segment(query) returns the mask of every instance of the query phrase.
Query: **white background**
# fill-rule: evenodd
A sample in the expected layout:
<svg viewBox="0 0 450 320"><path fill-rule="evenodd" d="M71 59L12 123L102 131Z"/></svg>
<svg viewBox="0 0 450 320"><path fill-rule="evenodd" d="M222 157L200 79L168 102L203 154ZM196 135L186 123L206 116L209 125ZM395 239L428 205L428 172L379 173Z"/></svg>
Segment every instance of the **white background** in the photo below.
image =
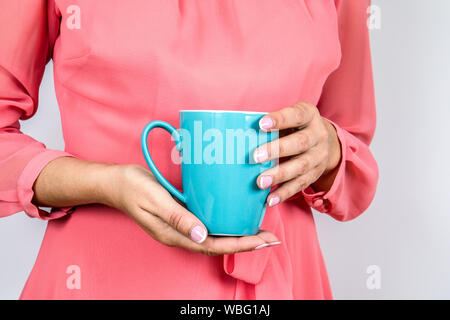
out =
<svg viewBox="0 0 450 320"><path fill-rule="evenodd" d="M340 299L450 299L450 191L447 180L450 176L450 124L450 18L450 0L373 0L381 9L381 30L371 30L373 59L378 115L378 125L372 149L380 167L380 180L376 198L367 212L353 222L341 223L321 214L315 214L319 234L335 298ZM45 222L29 218L23 213L0 219L0 299L14 299L18 297L35 260L46 226ZM23 124L24 132L45 143L49 148L64 149L60 125L59 112L54 95L52 69L49 64L41 87L40 108L36 116ZM378 265L381 270L381 289L369 290L365 282L369 275L365 272L370 265Z"/></svg>

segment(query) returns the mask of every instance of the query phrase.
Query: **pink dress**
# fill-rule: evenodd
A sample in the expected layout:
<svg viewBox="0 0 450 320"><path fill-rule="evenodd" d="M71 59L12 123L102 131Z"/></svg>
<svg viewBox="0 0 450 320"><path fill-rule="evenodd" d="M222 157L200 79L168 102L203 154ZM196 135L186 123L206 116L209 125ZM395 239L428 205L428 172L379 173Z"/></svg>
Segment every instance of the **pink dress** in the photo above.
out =
<svg viewBox="0 0 450 320"><path fill-rule="evenodd" d="M0 217L24 211L31 217L50 220L35 265L21 294L24 299L331 299L332 295L315 228L311 207L338 220L345 221L355 218L368 207L375 193L378 175L377 165L368 147L374 133L376 119L368 31L366 25L368 0L129 0L32 0L2 1L0 9ZM53 208L50 214L31 203L33 183L43 167L56 157L69 156L90 160L146 165L139 144L141 131L148 122L157 119L177 125L179 109L232 109L269 112L300 102L305 101L318 105L321 114L335 124L342 147L342 159L337 176L329 192L315 192L311 187L286 202L267 211L262 228L273 231L283 243L279 246L246 253L213 257L163 245L151 238L129 217L115 209L100 205L89 205L72 208ZM26 120L36 112L39 85L48 59L53 59L56 94L60 108L66 151L51 150L20 131L19 119ZM151 135L150 144L159 143L152 156L160 169L176 187L181 188L180 168L169 159L173 144L168 134L157 130ZM74 266L79 267L81 288L66 285Z"/></svg>

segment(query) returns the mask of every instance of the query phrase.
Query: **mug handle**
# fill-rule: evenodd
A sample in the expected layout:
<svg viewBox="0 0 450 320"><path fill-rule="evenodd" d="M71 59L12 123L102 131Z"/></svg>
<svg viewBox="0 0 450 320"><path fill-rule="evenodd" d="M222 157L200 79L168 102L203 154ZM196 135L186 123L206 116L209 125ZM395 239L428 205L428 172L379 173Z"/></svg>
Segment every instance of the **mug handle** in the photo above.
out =
<svg viewBox="0 0 450 320"><path fill-rule="evenodd" d="M160 172L155 165L150 155L147 142L148 135L151 130L158 127L164 129L169 132L172 136L176 144L177 150L181 152L181 137L177 129L172 126L166 122L162 121L152 121L145 127L141 136L141 147L146 161L150 169L162 186L166 188L171 194L184 203L186 203L186 199L185 195L178 190L169 183Z"/></svg>

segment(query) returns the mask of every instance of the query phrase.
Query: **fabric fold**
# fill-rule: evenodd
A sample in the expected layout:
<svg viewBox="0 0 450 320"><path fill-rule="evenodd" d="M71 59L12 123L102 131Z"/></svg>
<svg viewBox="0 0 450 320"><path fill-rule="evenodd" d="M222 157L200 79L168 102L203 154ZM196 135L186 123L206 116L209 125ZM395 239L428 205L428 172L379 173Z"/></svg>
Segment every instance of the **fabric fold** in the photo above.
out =
<svg viewBox="0 0 450 320"><path fill-rule="evenodd" d="M272 299L292 299L293 295L292 290L292 272L291 263L288 250L285 245L284 231L279 211L275 209L267 211L261 229L267 230L275 234L281 242L281 244L273 247L267 247L259 250L228 255L224 255L223 260L223 267L226 274L238 280L254 286L255 299L261 300ZM248 293L248 287L237 283L235 297L245 297ZM286 283L291 283L286 287Z"/></svg>

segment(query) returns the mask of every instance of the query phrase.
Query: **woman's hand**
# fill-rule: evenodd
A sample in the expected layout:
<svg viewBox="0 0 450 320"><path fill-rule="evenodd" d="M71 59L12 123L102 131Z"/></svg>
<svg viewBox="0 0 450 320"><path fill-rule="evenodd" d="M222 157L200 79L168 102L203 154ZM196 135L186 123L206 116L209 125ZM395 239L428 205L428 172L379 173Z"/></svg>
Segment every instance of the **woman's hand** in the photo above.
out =
<svg viewBox="0 0 450 320"><path fill-rule="evenodd" d="M266 231L260 231L257 235L241 237L217 237L207 236L207 229L197 217L176 201L159 183L150 171L138 165L120 165L111 168L111 179L104 189L105 198L103 202L124 212L140 225L152 238L166 245L181 247L193 251L211 255L231 254L239 252L248 251L278 244L278 239L272 234Z"/></svg>
<svg viewBox="0 0 450 320"><path fill-rule="evenodd" d="M315 190L326 191L330 189L336 175L341 156L340 143L334 126L327 120L321 117L319 111L314 105L307 103L299 103L293 106L266 115L260 121L261 129L267 131L280 130L280 138L256 149L254 153L254 160L259 163L278 158L289 157L289 160L285 161L261 174L256 181L260 188L265 189L280 184L268 197L268 206L273 206L289 198L313 184Z"/></svg>
<svg viewBox="0 0 450 320"><path fill-rule="evenodd" d="M207 236L206 228L199 219L176 201L159 183L150 171L138 165L120 165L87 161L70 157L62 157L49 162L40 173L33 187L34 191L33 202L37 205L48 207L63 207L96 203L104 204L118 209L124 212L143 228L146 232L156 240L169 246L175 246L210 255L229 254L257 249L280 243L274 234L266 231L260 231L257 235L241 237L217 237Z"/></svg>

